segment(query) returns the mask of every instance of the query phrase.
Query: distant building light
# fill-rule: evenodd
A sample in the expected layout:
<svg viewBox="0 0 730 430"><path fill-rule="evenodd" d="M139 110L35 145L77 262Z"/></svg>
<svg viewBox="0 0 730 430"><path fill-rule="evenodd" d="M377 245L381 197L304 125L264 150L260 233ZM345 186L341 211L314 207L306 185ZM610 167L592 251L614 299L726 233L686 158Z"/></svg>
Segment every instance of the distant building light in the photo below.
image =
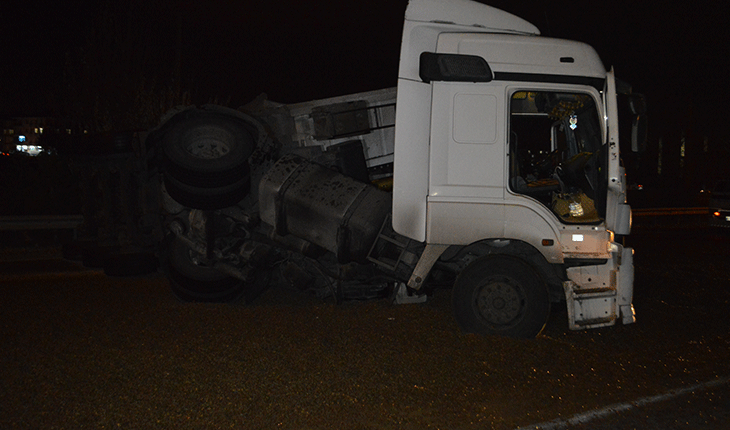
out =
<svg viewBox="0 0 730 430"><path fill-rule="evenodd" d="M26 137L23 135L19 135L18 138L18 142L26 142Z"/></svg>
<svg viewBox="0 0 730 430"><path fill-rule="evenodd" d="M44 152L44 150L42 146L30 145L16 145L16 152L20 152L25 153L32 156L36 156L43 152Z"/></svg>

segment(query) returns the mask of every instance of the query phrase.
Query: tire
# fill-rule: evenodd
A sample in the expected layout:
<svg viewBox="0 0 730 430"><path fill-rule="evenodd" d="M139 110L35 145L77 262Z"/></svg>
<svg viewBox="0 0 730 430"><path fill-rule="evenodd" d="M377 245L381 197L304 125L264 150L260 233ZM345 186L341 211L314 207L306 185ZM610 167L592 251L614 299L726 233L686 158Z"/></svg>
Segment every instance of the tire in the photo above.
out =
<svg viewBox="0 0 730 430"><path fill-rule="evenodd" d="M118 277L135 276L145 275L156 271L158 267L158 261L154 254L142 252L135 252L133 253L122 253L109 255L105 260L103 266L104 273L108 276Z"/></svg>
<svg viewBox="0 0 730 430"><path fill-rule="evenodd" d="M519 338L532 338L538 335L544 327L549 316L550 304L547 286L532 267L518 258L510 256L484 256L474 261L460 273L454 285L452 300L455 319L464 332Z"/></svg>
<svg viewBox="0 0 730 430"><path fill-rule="evenodd" d="M236 118L199 110L191 110L183 113L165 134L162 140L165 174L187 185L205 188L214 188L225 187L238 182L250 174L247 160L255 148L256 142L243 121Z"/></svg>
<svg viewBox="0 0 730 430"><path fill-rule="evenodd" d="M227 186L215 188L205 188L188 185L170 177L165 176L164 180L165 188L170 197L178 203L189 208L205 210L214 210L232 206L236 204L248 195L250 191L250 177L247 176L237 182Z"/></svg>
<svg viewBox="0 0 730 430"><path fill-rule="evenodd" d="M164 263L173 294L181 300L187 302L230 302L240 297L244 288L244 282L211 268L199 265L193 262L191 252L185 242L173 236L166 241L166 253Z"/></svg>

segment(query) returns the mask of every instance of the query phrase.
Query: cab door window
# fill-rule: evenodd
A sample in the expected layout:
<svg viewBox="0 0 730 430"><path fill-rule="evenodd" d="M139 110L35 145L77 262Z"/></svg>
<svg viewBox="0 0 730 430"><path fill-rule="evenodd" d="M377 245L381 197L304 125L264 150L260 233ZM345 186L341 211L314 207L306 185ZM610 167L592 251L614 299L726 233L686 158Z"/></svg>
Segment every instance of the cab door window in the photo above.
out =
<svg viewBox="0 0 730 430"><path fill-rule="evenodd" d="M602 176L605 172L605 147L602 143L601 130L596 103L591 95L580 93L566 93L546 91L518 91L511 96L510 104L510 188L514 192L532 197L551 209L564 223L599 223L605 216L606 188Z"/></svg>

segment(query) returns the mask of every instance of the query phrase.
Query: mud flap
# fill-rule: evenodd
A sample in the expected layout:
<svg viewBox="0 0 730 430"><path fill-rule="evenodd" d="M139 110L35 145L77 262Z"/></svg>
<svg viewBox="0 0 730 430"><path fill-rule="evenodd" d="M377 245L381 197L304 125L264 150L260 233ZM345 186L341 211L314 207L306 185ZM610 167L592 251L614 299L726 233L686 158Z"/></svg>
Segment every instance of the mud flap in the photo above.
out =
<svg viewBox="0 0 730 430"><path fill-rule="evenodd" d="M394 292L392 296L392 304L412 304L425 303L427 300L427 294L420 294L414 291L409 291L409 290L405 283L400 282L395 285Z"/></svg>
<svg viewBox="0 0 730 430"><path fill-rule="evenodd" d="M633 285L634 277L633 254L633 248L623 248L620 265L618 292L618 297L619 315L623 324L631 324L636 322L635 311L633 305Z"/></svg>

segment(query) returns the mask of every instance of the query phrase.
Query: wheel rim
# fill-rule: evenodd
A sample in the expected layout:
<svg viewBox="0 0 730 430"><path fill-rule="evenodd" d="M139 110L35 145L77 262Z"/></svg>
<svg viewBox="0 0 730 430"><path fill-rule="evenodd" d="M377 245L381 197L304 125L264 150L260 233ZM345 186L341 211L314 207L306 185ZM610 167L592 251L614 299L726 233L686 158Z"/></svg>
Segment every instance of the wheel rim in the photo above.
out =
<svg viewBox="0 0 730 430"><path fill-rule="evenodd" d="M510 326L521 318L524 313L525 301L525 295L519 285L508 279L499 279L497 280L492 280L478 288L475 292L475 306L477 313L484 321L493 326Z"/></svg>
<svg viewBox="0 0 730 430"><path fill-rule="evenodd" d="M217 159L226 156L231 150L231 146L222 141L215 139L206 139L201 141L197 141L186 146L186 151L190 154L201 159Z"/></svg>

